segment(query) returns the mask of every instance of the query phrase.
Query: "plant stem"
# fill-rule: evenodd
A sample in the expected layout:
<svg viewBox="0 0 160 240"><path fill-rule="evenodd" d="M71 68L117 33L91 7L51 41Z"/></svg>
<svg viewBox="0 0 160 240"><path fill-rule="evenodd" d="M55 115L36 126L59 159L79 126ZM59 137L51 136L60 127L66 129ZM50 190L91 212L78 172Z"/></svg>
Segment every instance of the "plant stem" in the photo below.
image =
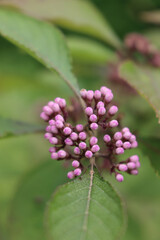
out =
<svg viewBox="0 0 160 240"><path fill-rule="evenodd" d="M81 235L81 239L84 239L84 235L86 236L88 221L89 212L91 197L93 183L94 169L95 162L95 158L94 157L90 159L91 168L90 173L90 181L88 195L87 199L87 203L85 213L83 228L83 234Z"/></svg>

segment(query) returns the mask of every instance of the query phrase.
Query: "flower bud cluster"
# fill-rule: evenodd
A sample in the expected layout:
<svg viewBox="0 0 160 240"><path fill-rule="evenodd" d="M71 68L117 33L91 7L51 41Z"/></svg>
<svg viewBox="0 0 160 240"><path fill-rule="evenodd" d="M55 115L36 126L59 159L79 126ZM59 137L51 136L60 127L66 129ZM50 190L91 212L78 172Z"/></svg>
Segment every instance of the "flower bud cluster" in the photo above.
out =
<svg viewBox="0 0 160 240"><path fill-rule="evenodd" d="M130 54L133 54L134 52L138 52L142 54L145 58L148 63L155 67L160 67L160 52L157 51L150 43L147 38L142 35L135 33L130 33L132 34L128 34L125 39L125 44L126 48L130 51Z"/></svg>
<svg viewBox="0 0 160 240"><path fill-rule="evenodd" d="M133 155L130 157L125 161L123 161L117 164L115 167L118 171L125 172L126 172L132 175L137 175L138 173L138 168L140 168L140 164L138 155ZM120 173L116 171L115 172L115 176L117 181L122 182L124 179L123 175Z"/></svg>
<svg viewBox="0 0 160 240"><path fill-rule="evenodd" d="M43 111L40 115L42 119L48 123L44 137L49 141L52 146L48 149L51 154L51 158L55 160L72 160L72 166L75 170L68 172L67 176L70 180L77 176L80 176L84 167L83 160L88 159L97 158L101 156L100 150L100 146L98 143L98 135L100 131L104 131L104 136L100 136L104 141L106 152L110 155L105 155L104 161L109 158L111 163L110 171L115 174L117 181L123 177L119 172L125 170L127 173L136 175L136 170L138 172L136 163L134 168L128 167L135 161L131 160L133 156L122 163L116 163L111 161L111 159L116 158L116 155L123 154L125 150L138 147L135 135L133 135L127 127L124 128L120 131L115 132L114 128L117 128L119 124L118 120L113 118L118 111L118 107L111 104L113 97L112 90L104 86L95 91L83 89L80 92L81 96L85 103L85 107L84 111L87 118L87 122L85 125L81 124L74 125L68 122L68 112L65 99L57 98L53 101L48 102L48 104L43 107ZM126 167L123 168L124 164Z"/></svg>
<svg viewBox="0 0 160 240"><path fill-rule="evenodd" d="M107 133L104 137L104 141L106 145L111 151L112 154L120 155L124 153L125 151L130 149L137 148L138 144L137 139L136 141L136 136L130 132L129 128L125 127L120 131L115 132L115 133L112 138ZM113 173L114 171L116 179L120 182L124 180L123 175L116 171L126 172L133 175L137 175L138 173L138 169L140 166L139 159L137 155L134 155L127 159L127 160L119 162L120 163L113 164L111 171Z"/></svg>
<svg viewBox="0 0 160 240"><path fill-rule="evenodd" d="M150 53L151 49L151 46L148 40L142 35L135 33L130 33L132 34L128 34L125 39L125 45L128 49L132 51L136 51L142 53L142 54L146 54Z"/></svg>
<svg viewBox="0 0 160 240"><path fill-rule="evenodd" d="M73 177L81 175L82 167L80 160L84 157L88 159L92 158L100 149L97 138L93 136L89 137L89 135L85 129L86 127L81 124L77 124L75 127L71 124L66 121L67 112L65 100L61 98L57 98L53 101L50 101L47 105L43 107L43 111L40 116L44 120L48 122L48 126L46 128L46 132L44 136L53 146L48 150L51 154L51 158L55 160L67 160L73 159L72 166L76 169L73 171L68 173L68 178L72 179ZM88 144L88 139L90 140Z"/></svg>
<svg viewBox="0 0 160 240"><path fill-rule="evenodd" d="M136 136L131 133L129 129L130 128L124 127L126 128L123 128L121 132L117 132L115 133L113 138L115 142L115 153L119 155L119 154L123 154L126 149L136 148L138 145L137 141L136 140Z"/></svg>
<svg viewBox="0 0 160 240"><path fill-rule="evenodd" d="M85 112L88 118L88 121L89 129L95 131L93 130L98 130L99 127L102 127L104 129L117 127L118 125L118 121L116 120L111 120L112 117L117 113L118 109L118 107L110 104L113 98L113 95L112 90L104 86L99 90L96 90L95 92L91 90L87 91L88 90L82 89L80 92L81 96L85 102L86 105Z"/></svg>

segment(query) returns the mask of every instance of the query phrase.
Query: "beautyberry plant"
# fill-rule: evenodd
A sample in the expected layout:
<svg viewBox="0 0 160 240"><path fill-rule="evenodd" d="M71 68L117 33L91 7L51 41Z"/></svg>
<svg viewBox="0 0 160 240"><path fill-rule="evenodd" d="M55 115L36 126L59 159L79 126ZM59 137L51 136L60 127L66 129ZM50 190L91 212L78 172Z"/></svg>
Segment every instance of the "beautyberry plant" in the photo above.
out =
<svg viewBox="0 0 160 240"><path fill-rule="evenodd" d="M136 154L122 161L118 162L118 155L124 154L125 150L135 148L139 145L136 140L136 136L132 134L128 127L120 128L118 119L115 119L115 116L118 111L118 107L112 104L113 94L110 88L103 86L100 89L95 91L83 89L79 92L85 104L85 108L84 110L87 120L86 124L74 123L69 122L69 113L67 108L65 99L57 97L54 101L50 101L47 105L43 107L43 111L40 115L42 119L48 123L44 137L53 145L49 149L52 159L57 160L72 160L73 171L69 171L67 175L70 180L81 175L82 171L85 171L86 159L92 161L100 170L106 170L115 175L115 177L118 182L122 182L124 179L122 172L127 172L128 174L137 175L140 165L139 158ZM97 160L102 159L100 162Z"/></svg>
<svg viewBox="0 0 160 240"><path fill-rule="evenodd" d="M19 113L25 120L27 115L31 121L35 119L41 97L46 98L55 91L68 91L63 85L59 85L60 80L64 81L78 100L73 97L67 106L65 99L58 97L44 105L41 117L46 123L45 138L48 142L50 155L52 160L44 162L38 135L33 142L33 151L27 151L31 155L26 154L26 143L29 139L29 148L31 138L23 139L25 144L21 143L21 154L16 154L20 151L18 141L11 145L6 157L6 151L9 147L7 140L1 158L1 172L7 173L0 178L0 188L2 192L0 199L2 203L0 222L1 238L21 240L29 239L40 240L93 240L142 239L149 240L159 235L155 227L159 223L155 221L155 213L151 219L150 212L157 210L155 205L158 199L159 185L147 164L145 157L149 158L156 173L160 175L159 152L159 126L155 121L153 111L147 105L147 101L153 109L160 122L160 59L159 30L155 28L147 30L147 25L141 23L141 17L136 18L135 11L140 17L143 7L142 0L130 5L131 19L129 20L125 1L115 13L114 1L109 4L105 1L68 0L66 6L66 0L57 1L23 0L0 0L0 45L1 51L0 67L1 91L2 113L0 117L0 139L26 133L44 133L44 124L31 124L1 117L12 114L16 117ZM123 238L126 226L126 210L122 199L107 179L109 174L113 176L111 182L116 180L119 188L125 193L125 199L128 203L129 217L127 235ZM118 105L113 99L113 88L117 99L124 103L123 107L125 114L130 117L126 119L131 130L121 122L122 115L118 113ZM139 153L144 161L143 174L134 181L140 166L139 157L136 152L138 145L135 134L139 134ZM13 201L11 199L19 178L20 168L24 174L25 168L31 167L31 172L22 179ZM95 91L83 89L79 92L79 85L85 84L84 88L88 88L91 81L95 90L104 83L100 90ZM118 184L130 175L134 176L129 178L135 182L133 189L128 181L123 184ZM10 90L20 83L20 95L17 99L17 91ZM15 183L13 187L6 190L6 183L10 183L11 177ZM12 105L7 101L9 94L12 98L13 104L17 104L12 112ZM27 94L34 95L32 106ZM110 21L114 24L120 37L118 37L115 30L110 25ZM32 170L36 158L39 163L36 169ZM8 220L13 219L12 226L8 229ZM145 1L144 9L150 9L146 5L153 1ZM22 86L23 79L27 85L27 89ZM6 163L7 158L15 164ZM67 170L61 168L61 161ZM140 95L145 99L146 103L138 96ZM71 181L66 182L67 175ZM34 80L28 83L27 78ZM105 86L111 85L112 90ZM36 80L40 77L40 84ZM28 101L27 112L25 107ZM104 10L102 14L98 9ZM17 152L14 151L17 144ZM3 90L7 91L5 96Z"/></svg>

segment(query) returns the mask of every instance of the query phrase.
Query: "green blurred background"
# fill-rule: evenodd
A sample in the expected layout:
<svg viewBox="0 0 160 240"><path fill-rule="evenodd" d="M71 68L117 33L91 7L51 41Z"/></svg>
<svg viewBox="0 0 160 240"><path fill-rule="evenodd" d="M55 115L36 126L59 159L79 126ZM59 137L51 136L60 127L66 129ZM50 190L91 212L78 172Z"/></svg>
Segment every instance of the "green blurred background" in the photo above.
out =
<svg viewBox="0 0 160 240"><path fill-rule="evenodd" d="M43 223L43 213L46 201L48 200L56 186L66 181L65 173L59 164L51 161L49 156L48 149L49 146L43 138L43 133L38 133L21 136L1 139L0 144L0 239L5 240L45 239L45 234L42 229ZM31 57L1 37L0 40L0 115L6 118L24 121L29 123L42 124L39 116L42 106L48 101L58 96L66 98L68 102L71 96L73 95L71 91L60 78L56 74L52 73ZM160 180L156 175L149 162L148 156L143 154L140 147L138 151L142 165L139 175L135 177L125 175L124 183L116 183L113 178L107 177L115 186L124 198L126 204L129 217L127 231L123 239L128 240L136 239L139 240L160 240ZM130 32L144 32L148 29L158 28L153 25L145 23L140 20L139 15L142 11L160 8L160 0L94 0L92 1L106 18L119 37L123 39L126 34ZM154 112L144 99L137 95L133 94L126 94L126 89L122 87L113 86L113 91L120 108L124 116L123 124L126 124L140 136L156 136L160 137L160 129ZM96 64L84 61L85 57L81 61L81 52L74 51L74 46L70 43L73 56L73 68L75 73L78 78L80 87L94 90L98 88L103 84L110 85L105 73L107 66L101 63ZM61 29L68 36L80 36L71 30Z"/></svg>

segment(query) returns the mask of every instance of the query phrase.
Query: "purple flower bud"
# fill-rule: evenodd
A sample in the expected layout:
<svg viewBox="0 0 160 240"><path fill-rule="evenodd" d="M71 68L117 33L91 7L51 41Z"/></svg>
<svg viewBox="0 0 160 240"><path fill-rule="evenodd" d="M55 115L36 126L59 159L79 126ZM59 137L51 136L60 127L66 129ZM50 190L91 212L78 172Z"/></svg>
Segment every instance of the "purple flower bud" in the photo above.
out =
<svg viewBox="0 0 160 240"><path fill-rule="evenodd" d="M90 144L91 146L95 145L98 141L99 140L95 137L93 135L90 139Z"/></svg>
<svg viewBox="0 0 160 240"><path fill-rule="evenodd" d="M66 103L65 99L62 99L62 97L59 101L59 105L61 108L65 108L66 107Z"/></svg>
<svg viewBox="0 0 160 240"><path fill-rule="evenodd" d="M73 171L69 171L71 172L68 172L67 176L69 179L73 179L75 176Z"/></svg>
<svg viewBox="0 0 160 240"><path fill-rule="evenodd" d="M124 127L122 130L122 133L129 132L130 132L129 128L128 127Z"/></svg>
<svg viewBox="0 0 160 240"><path fill-rule="evenodd" d="M141 165L139 161L134 164L136 164L136 168L140 168Z"/></svg>
<svg viewBox="0 0 160 240"><path fill-rule="evenodd" d="M79 168L75 169L74 172L75 176L77 176L81 175L81 169Z"/></svg>
<svg viewBox="0 0 160 240"><path fill-rule="evenodd" d="M128 131L126 131L123 135L124 138L128 140L129 140L132 134Z"/></svg>
<svg viewBox="0 0 160 240"><path fill-rule="evenodd" d="M84 132L80 132L79 135L79 139L81 140L85 140L87 138L87 134Z"/></svg>
<svg viewBox="0 0 160 240"><path fill-rule="evenodd" d="M55 126L59 129L63 128L64 125L62 121L58 120L55 122Z"/></svg>
<svg viewBox="0 0 160 240"><path fill-rule="evenodd" d="M117 120L111 120L109 123L109 127L117 127L119 123L118 122Z"/></svg>
<svg viewBox="0 0 160 240"><path fill-rule="evenodd" d="M47 131L45 132L51 132L51 126L47 126L45 130Z"/></svg>
<svg viewBox="0 0 160 240"><path fill-rule="evenodd" d="M66 151L62 150L59 150L58 153L58 157L62 159L66 157L67 155Z"/></svg>
<svg viewBox="0 0 160 240"><path fill-rule="evenodd" d="M98 129L98 124L96 123L91 123L90 126L91 129L94 130Z"/></svg>
<svg viewBox="0 0 160 240"><path fill-rule="evenodd" d="M52 153L51 154L51 158L55 160L59 159L58 158L58 153L54 152Z"/></svg>
<svg viewBox="0 0 160 240"><path fill-rule="evenodd" d="M130 159L129 157L130 161L135 162L135 163L139 161L139 159L138 155L134 155L130 157Z"/></svg>
<svg viewBox="0 0 160 240"><path fill-rule="evenodd" d="M106 111L107 110L103 107L100 107L98 110L98 114L102 116L105 115Z"/></svg>
<svg viewBox="0 0 160 240"><path fill-rule="evenodd" d="M107 134L103 136L105 137L103 139L105 140L103 141L107 143L111 141L111 137Z"/></svg>
<svg viewBox="0 0 160 240"><path fill-rule="evenodd" d="M96 90L94 94L94 98L97 100L99 100L101 97L101 92L98 90Z"/></svg>
<svg viewBox="0 0 160 240"><path fill-rule="evenodd" d="M80 153L80 149L77 147L74 148L74 153L77 155L81 154Z"/></svg>
<svg viewBox="0 0 160 240"><path fill-rule="evenodd" d="M54 147L50 147L49 150L50 153L55 153L56 152L56 148Z"/></svg>
<svg viewBox="0 0 160 240"><path fill-rule="evenodd" d="M105 102L110 103L112 101L113 97L113 96L112 92L108 92L105 96Z"/></svg>
<svg viewBox="0 0 160 240"><path fill-rule="evenodd" d="M92 122L96 122L97 120L97 116L95 114L91 114L93 115L90 115L89 120Z"/></svg>
<svg viewBox="0 0 160 240"><path fill-rule="evenodd" d="M108 88L104 86L103 85L100 89L100 90L103 96L104 95L105 95L109 92L111 92L111 89Z"/></svg>
<svg viewBox="0 0 160 240"><path fill-rule="evenodd" d="M77 131L79 132L83 131L83 125L81 124L77 124L76 127Z"/></svg>
<svg viewBox="0 0 160 240"><path fill-rule="evenodd" d="M128 170L129 168L131 170L136 168L136 164L134 162L131 162L127 163Z"/></svg>
<svg viewBox="0 0 160 240"><path fill-rule="evenodd" d="M91 149L92 152L95 153L99 151L100 149L99 145L93 145Z"/></svg>
<svg viewBox="0 0 160 240"><path fill-rule="evenodd" d="M93 109L91 107L87 107L85 110L85 113L89 116L93 114Z"/></svg>
<svg viewBox="0 0 160 240"><path fill-rule="evenodd" d="M55 103L59 104L59 102L61 99L62 98L59 97L55 98L54 102L55 100Z"/></svg>
<svg viewBox="0 0 160 240"><path fill-rule="evenodd" d="M83 150L86 149L87 146L85 142L80 142L79 144L79 148Z"/></svg>
<svg viewBox="0 0 160 240"><path fill-rule="evenodd" d="M61 121L64 122L64 117L63 119L62 115L59 114L55 116L55 120L57 121Z"/></svg>
<svg viewBox="0 0 160 240"><path fill-rule="evenodd" d="M118 107L117 106L114 106L110 107L110 108L108 112L110 115L115 115L117 113L118 109Z"/></svg>
<svg viewBox="0 0 160 240"><path fill-rule="evenodd" d="M56 126L52 125L51 127L50 125L50 132L54 134L57 134L58 132L58 128L57 130Z"/></svg>
<svg viewBox="0 0 160 240"><path fill-rule="evenodd" d="M66 127L63 129L63 133L66 135L70 135L72 131L70 127Z"/></svg>
<svg viewBox="0 0 160 240"><path fill-rule="evenodd" d="M130 174L134 175L138 175L138 170L136 169L133 170L132 171L131 169Z"/></svg>
<svg viewBox="0 0 160 240"><path fill-rule="evenodd" d="M136 136L135 135L131 135L130 139L129 140L131 143L136 141Z"/></svg>
<svg viewBox="0 0 160 240"><path fill-rule="evenodd" d="M58 129L54 126L51 126L51 132L55 134L57 134L58 133Z"/></svg>
<svg viewBox="0 0 160 240"><path fill-rule="evenodd" d="M85 99L87 94L87 90L86 89L82 89L80 92L81 97L84 99Z"/></svg>
<svg viewBox="0 0 160 240"><path fill-rule="evenodd" d="M118 168L120 172L121 171L127 171L128 169L127 165L125 164L119 164Z"/></svg>
<svg viewBox="0 0 160 240"><path fill-rule="evenodd" d="M100 100L97 104L96 108L97 107L98 110L100 107L104 107L104 103L101 101Z"/></svg>
<svg viewBox="0 0 160 240"><path fill-rule="evenodd" d="M75 160L72 162L72 166L75 168L79 167L80 164L79 161Z"/></svg>
<svg viewBox="0 0 160 240"><path fill-rule="evenodd" d="M51 115L53 112L53 111L49 106L45 106L44 105L43 110L47 115Z"/></svg>
<svg viewBox="0 0 160 240"><path fill-rule="evenodd" d="M44 134L44 138L49 140L52 136L52 134L47 132L47 133Z"/></svg>
<svg viewBox="0 0 160 240"><path fill-rule="evenodd" d="M129 149L131 146L130 142L127 141L123 143L123 148L125 149Z"/></svg>
<svg viewBox="0 0 160 240"><path fill-rule="evenodd" d="M69 146L72 146L73 145L73 141L69 138L66 138L65 140L65 144Z"/></svg>
<svg viewBox="0 0 160 240"><path fill-rule="evenodd" d="M120 140L122 139L122 133L120 132L116 132L114 135L114 140L117 140L115 141Z"/></svg>
<svg viewBox="0 0 160 240"><path fill-rule="evenodd" d="M51 119L50 121L49 119L49 125L51 126L55 125L55 120Z"/></svg>
<svg viewBox="0 0 160 240"><path fill-rule="evenodd" d="M53 111L55 112L59 112L60 110L60 108L58 104L56 103L55 102L52 106Z"/></svg>
<svg viewBox="0 0 160 240"><path fill-rule="evenodd" d="M124 149L122 147L118 147L117 149L116 147L116 154L119 155L124 153Z"/></svg>
<svg viewBox="0 0 160 240"><path fill-rule="evenodd" d="M86 97L88 100L92 100L94 96L94 92L92 90L88 90L90 91L87 91Z"/></svg>
<svg viewBox="0 0 160 240"><path fill-rule="evenodd" d="M47 113L42 112L40 115L40 116L44 121L48 121L49 120L49 116L47 115L45 114Z"/></svg>
<svg viewBox="0 0 160 240"><path fill-rule="evenodd" d="M136 148L138 146L138 142L136 141L135 141L131 143L131 148Z"/></svg>
<svg viewBox="0 0 160 240"><path fill-rule="evenodd" d="M50 143L53 144L57 144L58 143L58 139L55 137L51 137L49 140Z"/></svg>
<svg viewBox="0 0 160 240"><path fill-rule="evenodd" d="M74 141L78 139L78 134L74 132L72 132L70 136L70 138Z"/></svg>
<svg viewBox="0 0 160 240"><path fill-rule="evenodd" d="M85 157L88 158L92 158L93 154L92 152L88 150L88 151L85 152Z"/></svg>
<svg viewBox="0 0 160 240"><path fill-rule="evenodd" d="M52 110L53 105L54 107L54 102L53 101L49 101L48 104L48 105Z"/></svg>
<svg viewBox="0 0 160 240"><path fill-rule="evenodd" d="M117 146L115 147L122 147L123 146L123 142L121 140L117 140L119 141L116 141L115 145Z"/></svg>
<svg viewBox="0 0 160 240"><path fill-rule="evenodd" d="M116 179L119 183L120 182L124 181L124 179L123 175L122 175L118 173L117 175L116 173Z"/></svg>

